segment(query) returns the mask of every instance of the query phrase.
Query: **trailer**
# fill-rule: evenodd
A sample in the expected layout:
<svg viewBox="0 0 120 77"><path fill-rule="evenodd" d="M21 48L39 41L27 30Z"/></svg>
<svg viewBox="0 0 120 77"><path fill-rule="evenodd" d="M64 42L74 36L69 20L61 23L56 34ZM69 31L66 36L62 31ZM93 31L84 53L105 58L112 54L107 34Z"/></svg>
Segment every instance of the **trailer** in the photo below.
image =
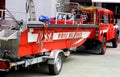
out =
<svg viewBox="0 0 120 77"><path fill-rule="evenodd" d="M106 50L106 43L107 41L112 42L113 46L113 47L117 47L118 43L118 37L119 33L118 26L113 23L113 12L107 9L100 8L94 7L85 7L81 6L77 3L68 3L64 5L67 8L64 8L62 12L58 12L55 17L51 18L45 16L41 16L39 17L39 21L37 21L35 11L33 0L27 0L27 3L29 7L28 11L30 15L30 18L25 27L24 22L15 20L14 16L8 11L14 21L14 24L6 24L5 16L4 15L6 12L6 10L1 10L0 15L1 20L0 21L1 28L0 33L0 71L7 72L13 69L17 70L18 68L22 68L22 67L26 68L35 64L38 64L42 62L47 62L50 74L52 74L56 75L60 73L64 59L70 55L70 50L74 49L83 45L87 48L90 49L95 49L95 53L96 52L101 55L105 54ZM70 5L67 9L68 4Z"/></svg>
<svg viewBox="0 0 120 77"><path fill-rule="evenodd" d="M56 38L54 39L58 41L52 41L52 37L54 29L53 29L51 34L51 28L48 30L46 30L45 23L36 20L36 14L33 0L26 0L26 10L29 14L30 16L28 24L24 23L23 20L16 20L16 19L13 14L14 13L5 8L0 8L0 71L3 72L8 72L12 69L18 70L20 68L27 68L31 66L32 65L38 64L43 62L47 62L50 74L52 74L56 75L60 73L62 66L62 64L65 58L69 56L70 54L69 50L68 50L64 48L66 47L62 48L64 46L59 47L60 45L59 46L60 42L62 42L60 41L57 40L61 40ZM30 27L29 28L31 21L33 25L36 26L38 25L38 27L34 28ZM41 28L37 28L41 25L43 26ZM57 46L55 46L57 42L58 43ZM55 29L56 33L57 35L57 31ZM62 41L63 42L65 42L66 41ZM1 72L0 74L1 76ZM15 13L16 15L16 12ZM65 44L64 45L65 47Z"/></svg>

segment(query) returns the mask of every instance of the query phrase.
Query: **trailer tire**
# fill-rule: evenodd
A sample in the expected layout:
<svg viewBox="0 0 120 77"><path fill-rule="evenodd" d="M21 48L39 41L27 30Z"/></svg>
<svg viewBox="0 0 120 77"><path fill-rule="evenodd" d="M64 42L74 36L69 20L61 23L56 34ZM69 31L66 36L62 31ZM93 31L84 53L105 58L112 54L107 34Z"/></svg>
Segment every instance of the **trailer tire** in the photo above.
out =
<svg viewBox="0 0 120 77"><path fill-rule="evenodd" d="M98 44L97 48L96 48L99 55L104 55L106 51L106 37L103 37L103 42Z"/></svg>
<svg viewBox="0 0 120 77"><path fill-rule="evenodd" d="M53 64L48 64L49 69L49 73L52 75L58 75L61 71L63 63L62 57L62 53L59 53L56 59L55 58L55 63Z"/></svg>
<svg viewBox="0 0 120 77"><path fill-rule="evenodd" d="M112 40L112 44L113 48L117 48L118 44L118 36L117 36Z"/></svg>

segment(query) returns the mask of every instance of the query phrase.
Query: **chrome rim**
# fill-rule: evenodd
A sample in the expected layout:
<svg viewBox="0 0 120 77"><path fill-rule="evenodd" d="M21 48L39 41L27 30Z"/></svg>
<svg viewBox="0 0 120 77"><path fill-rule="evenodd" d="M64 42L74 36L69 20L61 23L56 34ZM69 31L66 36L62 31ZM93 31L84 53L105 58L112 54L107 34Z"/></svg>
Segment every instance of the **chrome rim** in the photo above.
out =
<svg viewBox="0 0 120 77"><path fill-rule="evenodd" d="M60 56L58 56L56 60L56 64L57 70L58 72L60 70L62 65L62 61Z"/></svg>

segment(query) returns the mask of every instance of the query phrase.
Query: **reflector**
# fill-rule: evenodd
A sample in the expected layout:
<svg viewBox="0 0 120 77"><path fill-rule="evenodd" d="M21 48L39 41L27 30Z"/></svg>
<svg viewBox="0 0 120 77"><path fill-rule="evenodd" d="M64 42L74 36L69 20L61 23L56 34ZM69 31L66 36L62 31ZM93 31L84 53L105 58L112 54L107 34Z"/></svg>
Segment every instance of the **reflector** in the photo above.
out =
<svg viewBox="0 0 120 77"><path fill-rule="evenodd" d="M9 63L5 61L0 61L0 69L9 69Z"/></svg>

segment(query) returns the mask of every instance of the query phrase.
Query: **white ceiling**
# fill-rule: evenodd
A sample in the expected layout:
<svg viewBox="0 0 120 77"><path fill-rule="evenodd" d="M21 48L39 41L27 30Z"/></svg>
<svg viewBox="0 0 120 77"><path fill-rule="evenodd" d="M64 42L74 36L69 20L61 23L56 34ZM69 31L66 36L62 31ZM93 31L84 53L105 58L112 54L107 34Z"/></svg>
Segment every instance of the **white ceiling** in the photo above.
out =
<svg viewBox="0 0 120 77"><path fill-rule="evenodd" d="M96 2L107 3L120 3L120 0L92 0L92 2Z"/></svg>

